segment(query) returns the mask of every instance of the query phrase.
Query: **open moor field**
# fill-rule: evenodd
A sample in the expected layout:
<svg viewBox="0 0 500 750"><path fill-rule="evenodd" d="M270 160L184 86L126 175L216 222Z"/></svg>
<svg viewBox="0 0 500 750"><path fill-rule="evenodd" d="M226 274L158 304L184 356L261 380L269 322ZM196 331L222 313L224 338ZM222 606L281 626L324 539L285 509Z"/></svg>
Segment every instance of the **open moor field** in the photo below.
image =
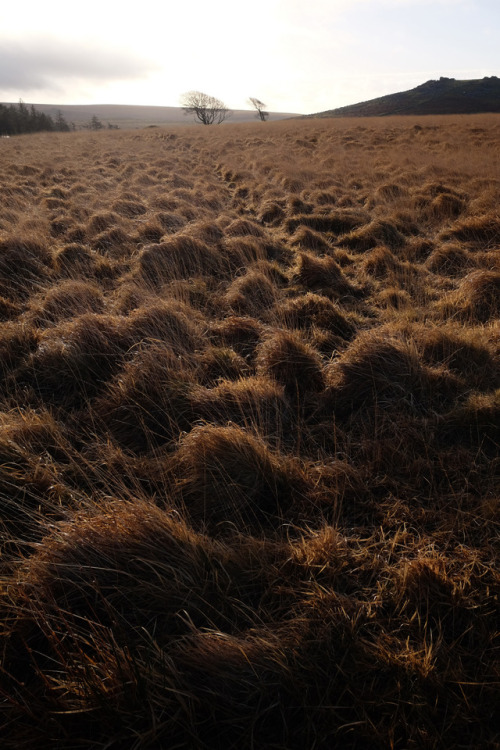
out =
<svg viewBox="0 0 500 750"><path fill-rule="evenodd" d="M308 120L120 132L45 134L1 139L0 266L0 610L1 614L0 733L3 748L19 750L141 750L161 748L372 749L421 750L498 749L499 668L500 218L500 118L493 115L468 117Z"/></svg>

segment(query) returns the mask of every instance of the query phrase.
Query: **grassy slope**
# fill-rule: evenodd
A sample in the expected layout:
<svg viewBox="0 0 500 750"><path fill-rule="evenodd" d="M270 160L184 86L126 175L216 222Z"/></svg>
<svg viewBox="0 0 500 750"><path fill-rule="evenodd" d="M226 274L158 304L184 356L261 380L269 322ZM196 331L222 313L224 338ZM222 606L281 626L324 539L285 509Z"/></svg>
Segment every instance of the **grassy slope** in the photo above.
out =
<svg viewBox="0 0 500 750"><path fill-rule="evenodd" d="M1 614L0 733L5 749L270 748L497 748L498 677L500 329L499 119L490 117L307 121L134 132L46 134L1 141L0 270L0 382Z"/></svg>
<svg viewBox="0 0 500 750"><path fill-rule="evenodd" d="M319 113L311 116L318 117L365 117L372 116L470 114L500 111L500 79L493 77L475 80L460 80L443 78L429 81L411 90L388 95L371 100Z"/></svg>

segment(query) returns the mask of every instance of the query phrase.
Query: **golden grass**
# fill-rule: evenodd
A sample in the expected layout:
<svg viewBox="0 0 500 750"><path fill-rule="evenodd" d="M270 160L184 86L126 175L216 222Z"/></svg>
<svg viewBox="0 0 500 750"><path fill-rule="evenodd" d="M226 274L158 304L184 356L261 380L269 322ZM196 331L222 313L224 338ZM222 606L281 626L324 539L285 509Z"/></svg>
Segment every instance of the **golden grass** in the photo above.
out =
<svg viewBox="0 0 500 750"><path fill-rule="evenodd" d="M419 749L498 748L500 575L498 570L500 406L500 119L496 116L297 121L121 132L46 134L15 137L1 142L0 269L0 574L2 747L22 749L272 748Z"/></svg>

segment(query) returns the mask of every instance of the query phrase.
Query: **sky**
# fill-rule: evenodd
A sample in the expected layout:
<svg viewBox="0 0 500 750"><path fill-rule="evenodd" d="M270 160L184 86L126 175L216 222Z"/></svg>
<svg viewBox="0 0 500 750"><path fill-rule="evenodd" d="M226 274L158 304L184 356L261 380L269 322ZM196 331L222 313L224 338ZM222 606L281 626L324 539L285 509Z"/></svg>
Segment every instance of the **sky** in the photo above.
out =
<svg viewBox="0 0 500 750"><path fill-rule="evenodd" d="M179 106L182 94L193 89L217 97L232 109L246 109L249 96L261 99L271 111L310 114L409 89L440 76L463 79L500 75L499 37L500 33L500 0L254 0L240 4L235 0L142 0L131 3L114 0L89 0L74 4L64 0L3 1L0 7L0 102L64 104L121 104Z"/></svg>

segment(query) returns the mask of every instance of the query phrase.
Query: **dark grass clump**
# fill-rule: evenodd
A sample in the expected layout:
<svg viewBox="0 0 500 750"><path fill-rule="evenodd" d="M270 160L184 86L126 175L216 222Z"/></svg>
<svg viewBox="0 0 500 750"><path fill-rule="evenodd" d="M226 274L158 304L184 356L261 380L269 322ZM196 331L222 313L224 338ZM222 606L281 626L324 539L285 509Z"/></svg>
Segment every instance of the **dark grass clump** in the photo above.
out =
<svg viewBox="0 0 500 750"><path fill-rule="evenodd" d="M261 203L258 218L263 225L274 226L279 226L283 221L285 217L285 211L284 207L279 201L268 200Z"/></svg>
<svg viewBox="0 0 500 750"><path fill-rule="evenodd" d="M11 383L11 377L18 367L21 366L36 349L39 341L39 332L31 326L15 322L4 323L0 332L0 374L1 390L3 395L8 395L11 391L13 396L16 395L15 382L15 378Z"/></svg>
<svg viewBox="0 0 500 750"><path fill-rule="evenodd" d="M276 315L290 328L308 331L314 326L324 329L345 340L351 340L356 331L356 327L347 314L343 312L339 305L325 296L309 292L304 295L285 300L276 307Z"/></svg>
<svg viewBox="0 0 500 750"><path fill-rule="evenodd" d="M495 318L500 317L500 272L496 271L481 270L473 272L465 277L459 288L459 303L463 298L462 314L473 319L483 323Z"/></svg>
<svg viewBox="0 0 500 750"><path fill-rule="evenodd" d="M443 234L443 239L448 239L468 243L475 245L479 244L489 246L499 245L500 239L500 221L497 216L489 214L480 216L467 217L455 223L450 230Z"/></svg>
<svg viewBox="0 0 500 750"><path fill-rule="evenodd" d="M325 378L323 364L318 352L309 345L295 332L279 331L264 340L259 348L256 362L258 372L269 376L283 386L288 396L299 399L308 393L318 393L325 389Z"/></svg>
<svg viewBox="0 0 500 750"><path fill-rule="evenodd" d="M457 397L458 383L453 376L439 370L430 370L422 366L414 345L390 336L368 332L359 335L333 367L334 378L333 389L334 412L340 417L366 408L414 414L424 413L433 408L445 409Z"/></svg>
<svg viewBox="0 0 500 750"><path fill-rule="evenodd" d="M441 193L433 199L429 206L429 212L433 217L438 218L449 219L456 218L466 210L466 202L459 197L451 193Z"/></svg>
<svg viewBox="0 0 500 750"><path fill-rule="evenodd" d="M186 524L152 505L138 502L134 504L115 502L107 505L105 513L76 514L73 520L55 528L44 550L32 557L23 570L24 595L37 592L36 602L25 601L25 605L38 626L55 625L58 619L67 616L78 632L85 630L91 636L92 622L109 625L112 617L118 618L118 630L132 638L131 646L136 639L133 633L134 626L148 621L153 631L160 626L162 645L167 646L171 638L186 632L190 621L200 627L224 623L224 604L217 590L216 560L223 564L224 556L213 542L194 533ZM193 619L184 620L182 609ZM205 565L209 557L214 567Z"/></svg>
<svg viewBox="0 0 500 750"><path fill-rule="evenodd" d="M293 234L301 225L310 229L316 232L329 234L337 236L345 234L355 229L363 224L366 218L365 216L358 213L338 212L327 214L297 214L285 221L285 228L288 233Z"/></svg>
<svg viewBox="0 0 500 750"><path fill-rule="evenodd" d="M270 443L278 445L287 438L286 432L291 428L290 404L284 393L283 386L266 376L250 376L231 381L226 379L209 389L197 391L194 402L196 413L208 422L223 425L233 423L261 435Z"/></svg>
<svg viewBox="0 0 500 750"><path fill-rule="evenodd" d="M236 219L229 224L225 229L225 234L229 237L241 237L250 236L260 238L264 236L264 230L256 223L247 219Z"/></svg>
<svg viewBox="0 0 500 750"><path fill-rule="evenodd" d="M291 246L302 248L306 250L312 250L316 252L328 252L330 249L330 245L324 235L305 226L299 226L298 228L291 238L290 241Z"/></svg>
<svg viewBox="0 0 500 750"><path fill-rule="evenodd" d="M411 295L405 290L403 290L391 285L380 291L378 295L378 301L382 308L391 309L397 311L411 308Z"/></svg>
<svg viewBox="0 0 500 750"><path fill-rule="evenodd" d="M224 299L228 306L236 313L242 315L247 315L257 318L262 318L272 308L276 301L278 294L278 290L268 276L251 268L246 274L234 280L226 292Z"/></svg>
<svg viewBox="0 0 500 750"><path fill-rule="evenodd" d="M152 343L137 349L123 368L119 376L95 405L94 409L97 422L104 433L108 432L121 447L137 453L144 453L177 439L182 431L188 430L195 418L193 411L193 393L197 385L191 372L167 345Z"/></svg>
<svg viewBox="0 0 500 750"><path fill-rule="evenodd" d="M426 261L426 267L434 273L444 275L455 276L459 275L469 268L474 264L474 257L463 246L455 244L445 244L435 249L429 256Z"/></svg>
<svg viewBox="0 0 500 750"><path fill-rule="evenodd" d="M49 280L52 264L52 254L44 243L34 240L14 237L9 239L0 240L0 293L7 299L13 302L25 300L28 296Z"/></svg>
<svg viewBox="0 0 500 750"><path fill-rule="evenodd" d="M189 234L196 237L202 241L215 246L219 246L222 242L224 238L224 231L214 222L209 220L192 223L190 224L188 230L187 230Z"/></svg>
<svg viewBox="0 0 500 750"><path fill-rule="evenodd" d="M293 280L310 290L337 298L347 296L357 297L361 295L361 290L350 283L339 265L333 257L318 257L310 253L300 252L298 255L297 264L294 269Z"/></svg>
<svg viewBox="0 0 500 750"><path fill-rule="evenodd" d="M264 244L260 238L235 236L237 237L224 238L222 253L228 260L232 268L236 272L258 262L266 259L267 255Z"/></svg>
<svg viewBox="0 0 500 750"><path fill-rule="evenodd" d="M500 316L500 272L491 270L475 270L463 278L458 288L436 303L436 312L442 316L454 318L474 324L485 324Z"/></svg>
<svg viewBox="0 0 500 750"><path fill-rule="evenodd" d="M472 393L464 402L459 404L444 416L438 427L438 437L445 445L463 445L481 450L493 457L497 456L500 449L500 387L490 393Z"/></svg>
<svg viewBox="0 0 500 750"><path fill-rule="evenodd" d="M92 236L97 235L109 229L120 225L120 218L117 214L110 211L105 211L93 215L88 222L87 227L88 233Z"/></svg>
<svg viewBox="0 0 500 750"><path fill-rule="evenodd" d="M404 247L406 241L405 237L392 222L383 220L375 220L367 225L353 231L342 237L340 241L342 245L359 252L365 252L382 244L394 250Z"/></svg>
<svg viewBox="0 0 500 750"><path fill-rule="evenodd" d="M54 259L54 265L57 272L64 276L68 276L74 278L80 276L90 276L94 270L95 260L93 254L86 246L77 242L72 242L61 249L56 255Z"/></svg>
<svg viewBox="0 0 500 750"><path fill-rule="evenodd" d="M408 194L408 189L403 186L396 183L386 183L377 188L374 193L374 197L379 201L384 201L391 202L407 196Z"/></svg>
<svg viewBox="0 0 500 750"><path fill-rule="evenodd" d="M53 521L62 518L73 504L69 491L61 480L58 464L70 461L72 452L63 432L46 411L34 412L27 410L23 412L11 412L0 417L0 495L2 511L0 522L0 539L2 546L2 561L4 576L9 564L19 559L19 555L31 553L33 543L38 542L45 534L44 519Z"/></svg>
<svg viewBox="0 0 500 750"><path fill-rule="evenodd" d="M129 254L132 247L132 241L129 233L119 226L113 227L104 231L92 238L91 244L94 249L102 254L117 258L121 257L125 257Z"/></svg>
<svg viewBox="0 0 500 750"><path fill-rule="evenodd" d="M162 239L165 233L163 226L155 219L151 219L145 221L138 226L137 231L137 236L140 242L146 244L155 243L159 243Z"/></svg>
<svg viewBox="0 0 500 750"><path fill-rule="evenodd" d="M177 235L159 244L146 245L141 252L137 261L137 270L140 276L148 283L154 286L176 279L191 278L199 276L223 276L227 270L223 260L218 252L197 238L186 235Z"/></svg>
<svg viewBox="0 0 500 750"><path fill-rule="evenodd" d="M123 323L122 328L124 335L130 340L130 346L134 346L145 342L165 344L176 355L180 356L194 353L195 349L200 348L203 340L201 334L200 328L204 318L188 304L180 301L171 300L159 301L148 300L139 307L133 310Z"/></svg>
<svg viewBox="0 0 500 750"><path fill-rule="evenodd" d="M476 335L462 331L456 332L451 330L434 327L422 329L414 334L416 343L424 362L432 366L444 366L463 380L467 386L487 390L495 389L500 383L500 363L495 357L490 347Z"/></svg>
<svg viewBox="0 0 500 750"><path fill-rule="evenodd" d="M52 286L44 295L42 299L38 299L28 315L34 324L41 327L52 325L62 320L74 318L85 313L103 313L105 304L102 293L98 286L90 282L69 280Z"/></svg>
<svg viewBox="0 0 500 750"><path fill-rule="evenodd" d="M210 332L212 340L216 343L232 347L235 351L248 361L252 359L255 353L256 348L261 338L263 330L263 325L253 318L242 316L229 316L212 325Z"/></svg>
<svg viewBox="0 0 500 750"><path fill-rule="evenodd" d="M214 530L219 526L234 526L235 530L253 529L257 531L269 526L276 527L281 524L292 502L293 494L301 484L300 472L294 462L272 452L261 439L236 426L205 426L196 428L182 440L174 459L174 471L177 478L177 492L190 519L198 525Z"/></svg>
<svg viewBox="0 0 500 750"><path fill-rule="evenodd" d="M185 523L152 506L113 503L101 513L75 515L73 521L54 527L42 551L31 557L20 572L17 589L9 605L17 616L4 657L3 675L9 675L15 690L13 712L23 723L23 737L36 738L38 747L70 747L74 738L90 747L96 737L131 748L130 736L140 737L141 747L152 746L143 733L149 731L146 714L159 724L153 738L183 744L198 736L202 744L216 728L211 719L209 705L220 706L221 700L231 715L230 687L240 685L239 700L249 691L238 680L242 675L237 667L247 661L247 656L233 664L228 648L212 651L212 665L209 669L210 649L202 646L202 632L231 633L231 628L248 623L247 613L227 569L232 559L222 547L192 531ZM20 728L3 727L4 740L18 744ZM176 716L178 690L194 704ZM206 686L197 697L192 688L201 682ZM259 680L255 677L250 687L259 695ZM259 660L259 651L249 644L246 649ZM206 706L204 722L195 705ZM164 674L161 690L157 681L160 673ZM244 637L235 652L246 646ZM86 721L78 720L83 710ZM235 589L228 598L228 587Z"/></svg>
<svg viewBox="0 0 500 750"><path fill-rule="evenodd" d="M396 273L401 267L401 266L394 254L387 246L378 246L366 254L363 264L363 268L367 274L380 279L386 278L388 275Z"/></svg>
<svg viewBox="0 0 500 750"><path fill-rule="evenodd" d="M197 378L200 383L205 386L212 386L216 385L223 380L237 380L249 374L249 368L244 358L229 347L222 347L210 346L197 356Z"/></svg>
<svg viewBox="0 0 500 750"><path fill-rule="evenodd" d="M165 234L174 234L182 230L185 226L187 222L186 218L176 213L164 211L161 211L155 214L155 219L162 228Z"/></svg>
<svg viewBox="0 0 500 750"><path fill-rule="evenodd" d="M144 215L147 211L147 207L143 203L136 199L134 200L126 200L122 199L115 202L112 206L112 210L121 216L129 218L133 218Z"/></svg>
<svg viewBox="0 0 500 750"><path fill-rule="evenodd" d="M117 319L108 315L84 314L71 321L63 322L42 334L37 349L25 361L16 378L17 385L30 388L43 403L74 409L79 409L88 405L90 399L99 393L114 374L122 361L127 345L122 336Z"/></svg>
<svg viewBox="0 0 500 750"><path fill-rule="evenodd" d="M303 728L303 702L290 670L291 660L284 653L297 642L293 632L279 634L249 613L259 602L270 572L283 554L279 545L255 541L234 554L226 546L194 532L182 520L150 505L114 503L109 503L102 513L78 514L71 522L55 525L43 551L33 556L23 567L9 604L16 615L4 655L4 674L16 685L12 713L23 722L23 741L42 748L74 746L74 737L83 747L95 745L95 738L125 748L165 745L210 747L235 746L243 737L264 747L270 740L278 747L303 747L309 732ZM6 725L3 739L17 746L20 730ZM262 465L263 478L275 468Z"/></svg>

